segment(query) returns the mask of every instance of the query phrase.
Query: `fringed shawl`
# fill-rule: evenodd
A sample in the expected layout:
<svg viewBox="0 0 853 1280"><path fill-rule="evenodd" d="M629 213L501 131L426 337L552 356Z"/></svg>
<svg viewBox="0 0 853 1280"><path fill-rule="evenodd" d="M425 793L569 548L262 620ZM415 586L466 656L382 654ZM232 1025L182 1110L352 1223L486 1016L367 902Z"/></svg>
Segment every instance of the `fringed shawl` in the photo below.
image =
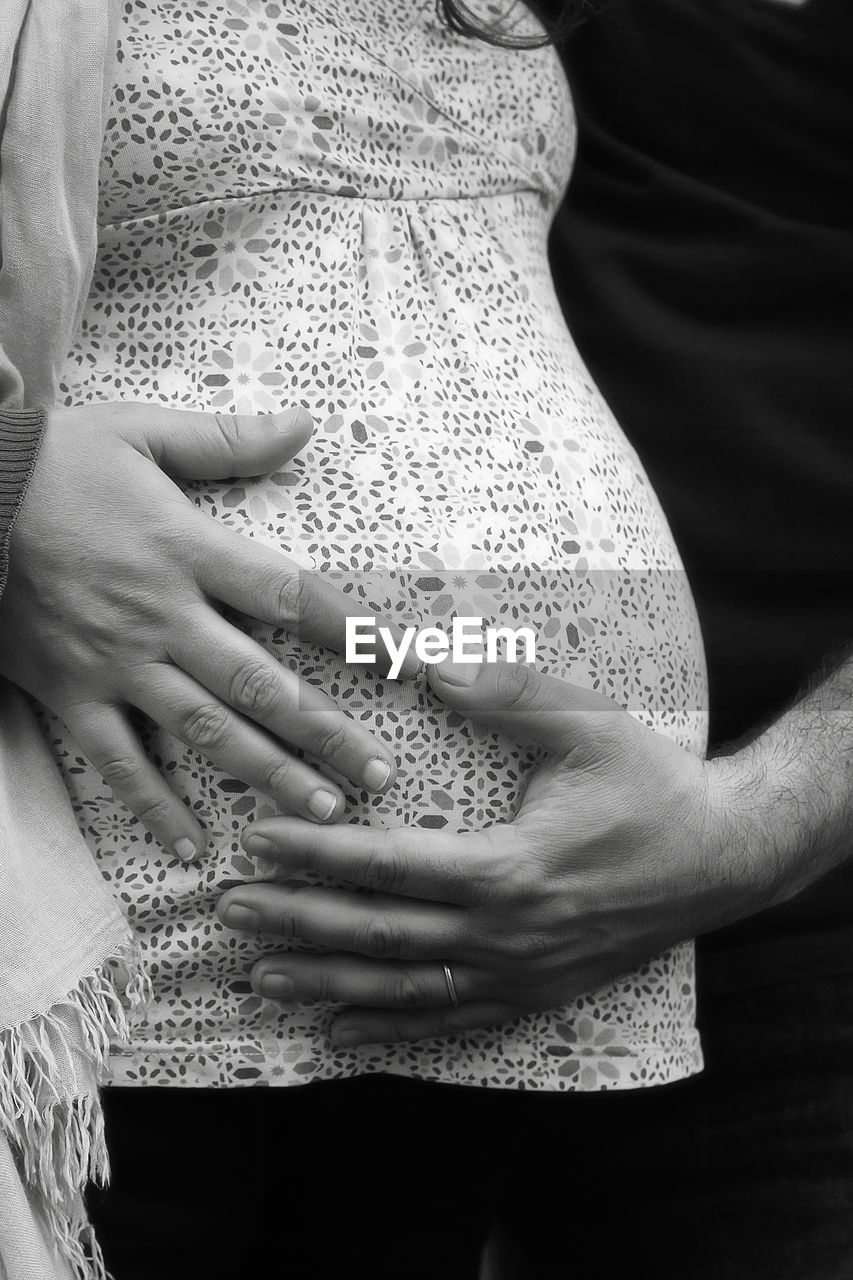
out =
<svg viewBox="0 0 853 1280"><path fill-rule="evenodd" d="M97 1088L106 1064L109 1042L126 1035L125 1010L143 995L126 923L80 835L64 788L23 695L0 680L0 1275L6 1280L47 1280L51 1277L103 1275L103 1267L86 1223L81 1194L88 1178L106 1179L107 1160ZM96 248L97 179L118 17L118 0L3 0L0 18L0 406L13 412L50 405L89 287Z"/></svg>

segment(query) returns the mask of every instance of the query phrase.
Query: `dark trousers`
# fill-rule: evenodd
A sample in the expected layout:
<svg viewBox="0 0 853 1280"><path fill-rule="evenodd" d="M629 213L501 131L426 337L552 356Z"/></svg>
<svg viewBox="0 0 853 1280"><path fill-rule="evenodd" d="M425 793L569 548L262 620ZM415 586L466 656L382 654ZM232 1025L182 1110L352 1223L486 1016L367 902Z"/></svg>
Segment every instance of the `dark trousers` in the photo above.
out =
<svg viewBox="0 0 853 1280"><path fill-rule="evenodd" d="M510 1193L500 1198L500 1217L529 1263L528 1274L539 1279L597 1274L603 1277L648 1276L658 1280L851 1280L853 1276L853 977L845 977L704 999L701 1025L707 1066L703 1075L685 1083L647 1091L569 1098L562 1118L559 1097L545 1098L537 1116L531 1108L515 1136L515 1162L534 1170L541 1167L543 1149L564 1174L563 1186L536 1173L532 1179L514 1178Z"/></svg>
<svg viewBox="0 0 853 1280"><path fill-rule="evenodd" d="M479 1185L481 1165L476 1091L382 1076L296 1087L202 1090L133 1088L106 1090L105 1107L113 1176L110 1192L92 1191L89 1206L114 1280L359 1280L467 1280L478 1275L478 1259L489 1225L489 1187Z"/></svg>
<svg viewBox="0 0 853 1280"><path fill-rule="evenodd" d="M637 1092L588 1095L508 1093L376 1078L283 1090L249 1089L243 1091L113 1090L107 1096L109 1135L114 1164L114 1190L93 1196L94 1215L116 1280L240 1277L476 1280L481 1247L493 1213L501 1225L507 1280L571 1280L578 1275L649 1275L658 1280L849 1280L853 1275L853 979L842 977L705 1000L702 1025L708 1070L694 1081Z"/></svg>

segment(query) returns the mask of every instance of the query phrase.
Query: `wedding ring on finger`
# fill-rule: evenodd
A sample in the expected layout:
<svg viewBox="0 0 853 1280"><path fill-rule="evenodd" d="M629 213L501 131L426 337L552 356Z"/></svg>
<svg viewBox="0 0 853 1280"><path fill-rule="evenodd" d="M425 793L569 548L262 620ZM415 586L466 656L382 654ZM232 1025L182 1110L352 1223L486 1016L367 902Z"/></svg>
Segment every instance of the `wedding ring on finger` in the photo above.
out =
<svg viewBox="0 0 853 1280"><path fill-rule="evenodd" d="M444 974L449 1000L452 1007L458 1007L459 1001L455 984L451 969L448 963L444 962L443 967Z"/></svg>

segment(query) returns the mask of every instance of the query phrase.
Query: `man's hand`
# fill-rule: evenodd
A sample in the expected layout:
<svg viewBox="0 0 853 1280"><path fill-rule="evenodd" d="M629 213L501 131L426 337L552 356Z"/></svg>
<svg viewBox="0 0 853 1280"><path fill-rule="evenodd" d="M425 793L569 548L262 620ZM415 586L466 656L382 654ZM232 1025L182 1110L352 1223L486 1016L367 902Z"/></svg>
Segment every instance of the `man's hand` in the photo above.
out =
<svg viewBox="0 0 853 1280"><path fill-rule="evenodd" d="M641 725L608 699L519 666L463 667L480 675L474 685L448 683L457 675L448 663L430 669L431 686L454 710L549 750L548 761L535 772L514 822L458 836L409 828L382 830L350 826L319 828L297 820L269 819L254 824L243 838L247 852L276 860L285 874L307 869L351 882L371 893L257 882L223 894L217 913L226 924L309 941L328 949L329 954L292 953L260 959L252 973L253 989L276 999L341 1001L353 1006L337 1019L331 1037L338 1044L411 1040L476 1028L554 1006L610 981L669 946L785 899L834 865L850 847L853 824L853 666L847 665L757 741L735 755L705 762ZM451 1008L443 963L450 964L460 1005Z"/></svg>
<svg viewBox="0 0 853 1280"><path fill-rule="evenodd" d="M386 831L348 825L324 831L296 821L270 819L254 824L243 841L248 852L276 859L285 874L308 868L374 891L370 894L259 882L226 892L217 910L225 923L307 940L331 950L329 955L296 954L262 959L252 974L253 987L262 994L300 1000L323 999L359 1006L338 1021L333 1038L388 1041L438 1034L512 1018L530 1010L560 1006L584 990L597 987L692 932L696 922L697 860L706 841L713 786L704 762L638 724L610 700L526 668L509 665L461 668L481 675L474 686L447 683L453 669L446 663L430 668L432 687L454 710L549 750L549 760L534 773L514 822L456 836L409 827ZM733 887L705 882L701 893L722 908ZM450 964L460 1004L450 1009L443 962Z"/></svg>
<svg viewBox="0 0 853 1280"><path fill-rule="evenodd" d="M0 609L0 673L56 711L118 796L162 843L187 861L203 849L204 836L195 818L145 755L128 716L134 707L229 772L304 817L329 822L341 817L345 800L339 788L281 747L279 739L324 760L360 787L383 791L395 778L395 760L389 749L220 615L215 603L228 606L342 652L349 600L320 577L301 570L283 555L228 529L198 510L168 477L215 479L272 472L294 456L312 434L311 416L301 408L260 418L188 412L128 403L106 403L52 412L37 465L13 533L8 583Z"/></svg>

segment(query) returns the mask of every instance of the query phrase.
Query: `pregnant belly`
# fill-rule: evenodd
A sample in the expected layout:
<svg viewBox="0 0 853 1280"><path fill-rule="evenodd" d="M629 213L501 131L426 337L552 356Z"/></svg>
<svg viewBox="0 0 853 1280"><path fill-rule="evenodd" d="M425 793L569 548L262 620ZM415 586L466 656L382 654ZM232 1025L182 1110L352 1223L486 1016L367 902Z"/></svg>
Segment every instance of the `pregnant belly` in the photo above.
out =
<svg viewBox="0 0 853 1280"><path fill-rule="evenodd" d="M103 229L96 272L79 339L63 375L67 402L130 398L214 411L265 412L299 401L313 413L318 428L303 453L275 475L227 484L187 485L188 496L216 520L287 551L308 568L338 575L361 613L371 606L415 627L447 622L454 614L532 630L540 668L599 690L692 749L704 746L705 696L701 642L689 591L663 515L635 455L590 381L565 328L547 274L542 207L528 192L453 202L348 201L281 194L192 208ZM371 803L371 819L467 824L507 817L530 759L512 743L484 742L421 691L382 681L247 619L243 624L284 662L292 662L398 745L404 774L395 796ZM149 745L197 809L220 856L239 858L238 829L267 803L152 729ZM98 795L86 829L121 831L120 846L136 846L142 831L112 806L92 775L68 773L72 795ZM100 857L112 859L117 841L92 836ZM162 895L133 892L133 911ZM353 797L353 819L365 819L364 797Z"/></svg>
<svg viewBox="0 0 853 1280"><path fill-rule="evenodd" d="M703 746L705 699L701 643L687 583L654 499L632 454L602 407L592 430L571 426L569 393L548 417L534 403L520 404L517 388L512 403L473 413L467 404L354 404L274 476L220 484L194 483L187 490L204 511L248 536L285 550L305 567L330 576L352 599L352 617L378 612L414 629L452 628L453 618L476 619L481 627L523 628L533 639L538 668L602 692L660 731L699 751ZM401 764L400 782L388 797L349 794L349 820L461 829L510 819L536 754L498 735L486 735L444 708L425 685L382 680L369 665L358 665L248 617L234 620L260 643L392 744ZM152 726L146 744L205 825L214 857L199 883L169 870L170 910L191 914L227 881L258 874L239 848L244 825L272 811L269 800ZM156 932L163 925L163 882L145 866L128 868L126 853L147 854L140 825L117 809L95 775L70 751L60 760L95 850L138 927ZM310 386L298 397L311 405Z"/></svg>
<svg viewBox="0 0 853 1280"><path fill-rule="evenodd" d="M191 483L186 492L206 513L246 535L284 549L308 569L331 574L352 597L354 616L376 610L412 627L449 626L454 616L532 632L538 668L605 693L655 728L698 752L704 748L706 697L701 641L690 593L666 523L639 463L593 387L562 322L533 233L520 238L514 258L495 258L494 219L461 227L446 214L381 209L346 209L319 245L309 226L301 242L294 208L286 209L289 240L273 282L250 297L198 284L192 250L213 213L185 210L169 225L153 220L130 254L120 228L107 234L80 339L64 370L67 402L132 398L202 410L270 411L300 400L318 425L308 448L273 476L220 484ZM207 859L188 871L161 854L83 760L61 726L51 722L49 736L86 837L147 950L157 994L145 1035L149 1043L291 1035L248 990L244 978L253 959L280 943L237 936L219 927L212 908L224 885L266 873L240 851L244 826L273 810L270 801L150 725L146 746L208 829ZM399 783L388 796L349 795L348 821L451 830L511 819L537 754L449 713L423 683L394 682L251 619L234 620L391 745L400 763ZM447 265L436 248L427 265L422 248L451 237L466 239L472 278L487 261L491 272L462 308L458 265ZM661 992L640 1039L657 1043L656 1020L678 998L680 1019L690 1020L689 986L674 961L660 968ZM374 242L409 256L409 274L378 277L369 257L353 268L353 245ZM300 1030L313 1071L332 1071L319 1013ZM638 995L623 984L607 1006L621 1026L636 1021ZM255 250L271 213L263 199L248 207ZM541 217L529 203L512 196L513 219ZM140 274L138 244L147 245L149 274ZM531 1035L518 1033L518 1054L530 1054Z"/></svg>

